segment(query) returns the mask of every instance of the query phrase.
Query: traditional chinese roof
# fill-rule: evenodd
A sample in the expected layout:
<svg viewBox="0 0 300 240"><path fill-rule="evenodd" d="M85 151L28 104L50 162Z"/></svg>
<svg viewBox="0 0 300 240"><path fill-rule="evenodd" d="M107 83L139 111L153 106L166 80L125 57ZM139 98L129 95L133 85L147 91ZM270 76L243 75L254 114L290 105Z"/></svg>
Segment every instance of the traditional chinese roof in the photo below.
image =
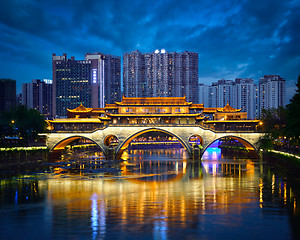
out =
<svg viewBox="0 0 300 240"><path fill-rule="evenodd" d="M116 105L191 105L192 103L193 102L188 102L187 103L185 95L184 97L127 97L123 96L122 101L123 102L116 102Z"/></svg>
<svg viewBox="0 0 300 240"><path fill-rule="evenodd" d="M204 104L195 104L193 103L190 107L190 109L203 109L204 108Z"/></svg>
<svg viewBox="0 0 300 240"><path fill-rule="evenodd" d="M127 113L123 113L119 114L119 113L114 114L110 113L107 113L108 116L115 117L149 117L147 118L156 117L198 117L202 114L200 113L193 114L179 113L172 114L170 113L151 113L143 114Z"/></svg>
<svg viewBox="0 0 300 240"><path fill-rule="evenodd" d="M99 117L100 120L105 121L110 121L111 119L111 117L105 116L101 117Z"/></svg>
<svg viewBox="0 0 300 240"><path fill-rule="evenodd" d="M77 108L73 109L67 109L67 111L72 112L90 112L94 109L90 108L87 108L82 105L82 101L81 103Z"/></svg>
<svg viewBox="0 0 300 240"><path fill-rule="evenodd" d="M105 108L87 108L82 105L82 102L77 108L73 109L67 109L68 112L77 113L87 113L91 112L96 113L105 113Z"/></svg>
<svg viewBox="0 0 300 240"><path fill-rule="evenodd" d="M221 108L204 108L203 111L203 113L213 113L218 112L216 111L223 109Z"/></svg>
<svg viewBox="0 0 300 240"><path fill-rule="evenodd" d="M240 109L236 109L230 106L228 102L227 102L226 106L224 108L218 109L216 110L219 112L239 112L242 110Z"/></svg>
<svg viewBox="0 0 300 240"><path fill-rule="evenodd" d="M203 122L206 124L216 124L231 123L259 123L260 120L221 120L223 121L217 120L210 120Z"/></svg>
<svg viewBox="0 0 300 240"><path fill-rule="evenodd" d="M106 104L105 107L105 109L116 109L119 107L115 104Z"/></svg>
<svg viewBox="0 0 300 240"><path fill-rule="evenodd" d="M63 119L57 118L58 119L48 120L49 123L102 123L102 121L98 118L67 118Z"/></svg>

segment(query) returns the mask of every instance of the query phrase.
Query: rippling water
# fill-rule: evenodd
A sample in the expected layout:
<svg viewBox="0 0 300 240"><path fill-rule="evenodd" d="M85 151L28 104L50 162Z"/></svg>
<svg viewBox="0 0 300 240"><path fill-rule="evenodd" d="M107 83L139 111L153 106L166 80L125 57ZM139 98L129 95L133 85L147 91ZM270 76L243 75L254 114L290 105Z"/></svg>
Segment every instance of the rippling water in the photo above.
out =
<svg viewBox="0 0 300 240"><path fill-rule="evenodd" d="M274 168L262 160L244 159L223 156L218 148L211 148L205 153L201 162L188 160L184 149L133 150L123 155L123 162L108 162L98 154L66 155L63 160L43 163L29 167L26 163L22 169L18 168L18 174L1 174L2 178L0 187L0 239L297 239L299 232L299 197L295 188L290 182L288 176L283 176Z"/></svg>

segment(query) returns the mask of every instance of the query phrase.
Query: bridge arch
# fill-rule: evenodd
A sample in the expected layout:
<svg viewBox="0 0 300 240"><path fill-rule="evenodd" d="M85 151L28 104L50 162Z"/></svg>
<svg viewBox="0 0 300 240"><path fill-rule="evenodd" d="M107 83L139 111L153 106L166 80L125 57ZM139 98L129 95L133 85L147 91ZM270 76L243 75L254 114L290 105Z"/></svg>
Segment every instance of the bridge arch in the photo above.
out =
<svg viewBox="0 0 300 240"><path fill-rule="evenodd" d="M116 152L116 159L119 159L124 151L125 151L132 140L141 135L148 132L162 132L170 135L176 137L185 149L189 155L190 157L191 155L191 151L189 145L189 144L184 141L176 134L166 130L158 128L147 128L149 129L144 129L133 134L128 137L117 147Z"/></svg>
<svg viewBox="0 0 300 240"><path fill-rule="evenodd" d="M117 136L112 134L107 135L104 139L104 144L107 148L108 147L112 144L112 141L115 141L117 144L119 141L119 140Z"/></svg>
<svg viewBox="0 0 300 240"><path fill-rule="evenodd" d="M68 137L61 140L50 149L50 152L52 152L56 150L63 150L66 146L72 142L81 138L83 138L91 141L99 147L105 156L106 158L106 152L104 150L98 143L91 139L87 137L83 136L70 136L72 137Z"/></svg>
<svg viewBox="0 0 300 240"><path fill-rule="evenodd" d="M202 146L204 142L203 137L198 134L190 134L188 138L189 143L190 142L192 138L198 138L201 146Z"/></svg>
<svg viewBox="0 0 300 240"><path fill-rule="evenodd" d="M252 144L247 140L243 138L232 135L226 135L221 137L220 137L216 139L215 139L206 145L206 146L203 150L203 154L207 149L208 148L213 144L211 143L215 143L214 142L223 138L230 138L236 140L237 140L246 147L246 149L250 150L254 150L254 151L258 152L254 145Z"/></svg>

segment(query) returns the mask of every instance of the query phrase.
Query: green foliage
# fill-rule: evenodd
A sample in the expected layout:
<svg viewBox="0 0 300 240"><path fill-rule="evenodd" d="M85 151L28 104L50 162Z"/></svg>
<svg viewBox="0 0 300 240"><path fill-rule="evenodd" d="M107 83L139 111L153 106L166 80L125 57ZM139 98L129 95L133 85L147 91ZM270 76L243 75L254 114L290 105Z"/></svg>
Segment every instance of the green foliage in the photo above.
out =
<svg viewBox="0 0 300 240"><path fill-rule="evenodd" d="M261 120L263 122L262 129L266 134L264 138L260 140L261 147L265 149L273 149L273 144L275 139L281 138L287 139L287 145L290 149L293 146L299 146L300 140L299 135L300 137L300 76L298 76L296 94L295 94L286 108L282 107L269 109L262 109Z"/></svg>
<svg viewBox="0 0 300 240"><path fill-rule="evenodd" d="M259 140L259 145L261 149L267 149L269 150L274 148L273 141L273 140L270 135L267 134Z"/></svg>
<svg viewBox="0 0 300 240"><path fill-rule="evenodd" d="M290 102L291 103L287 105L287 111L288 121L286 130L287 130L289 136L292 137L292 138L295 143L295 144L299 144L300 128L300 76L299 74L298 79L296 86L297 86L296 93L293 97Z"/></svg>
<svg viewBox="0 0 300 240"><path fill-rule="evenodd" d="M38 133L45 132L47 124L44 118L38 111L33 109L29 109L25 106L21 105L23 106L18 106L14 109L10 111L6 112L2 112L0 115L0 138L3 139L8 136L11 137L18 137L24 139L25 143L32 141L38 137Z"/></svg>
<svg viewBox="0 0 300 240"><path fill-rule="evenodd" d="M263 109L262 108L261 121L263 122L262 129L265 132L269 134L273 138L278 138L279 136L283 136L286 134L285 129L287 122L287 109L281 106L279 108Z"/></svg>

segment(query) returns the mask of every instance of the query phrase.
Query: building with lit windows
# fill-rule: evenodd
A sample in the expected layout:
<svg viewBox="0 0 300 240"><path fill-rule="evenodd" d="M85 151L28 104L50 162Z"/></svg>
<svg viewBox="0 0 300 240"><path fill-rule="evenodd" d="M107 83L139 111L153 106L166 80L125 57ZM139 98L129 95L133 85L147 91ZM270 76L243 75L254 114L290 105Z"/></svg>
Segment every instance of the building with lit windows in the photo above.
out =
<svg viewBox="0 0 300 240"><path fill-rule="evenodd" d="M278 75L265 75L264 77L260 78L259 85L259 99L260 97L259 105L260 115L262 109L274 108L278 108L280 106L285 106L286 100L286 80Z"/></svg>
<svg viewBox="0 0 300 240"><path fill-rule="evenodd" d="M23 83L22 86L22 105L26 105L29 108L38 110L43 115L48 118L52 116L52 80L48 79L41 80L39 79L33 79L31 83Z"/></svg>
<svg viewBox="0 0 300 240"><path fill-rule="evenodd" d="M107 104L111 104L117 101L121 101L121 56L116 56L100 53L94 53L92 54L88 53L84 56L86 60L91 61L92 67L92 83L98 83L98 89L99 87L98 96L98 106L103 107Z"/></svg>
<svg viewBox="0 0 300 240"><path fill-rule="evenodd" d="M234 93L234 82L231 80L226 80L222 79L217 82L218 89L217 102L217 107L224 107L228 102L230 105L234 105L234 97L233 99Z"/></svg>
<svg viewBox="0 0 300 240"><path fill-rule="evenodd" d="M77 60L73 57L67 60L67 54L63 54L63 56L57 56L53 54L52 59L53 81L53 115L59 117L63 117L67 116L67 109L71 109L75 108L82 103L84 105L88 107L104 107L106 103L112 103L121 99L121 62L121 58L116 56L99 53L89 54L89 53L85 55L85 60Z"/></svg>
<svg viewBox="0 0 300 240"><path fill-rule="evenodd" d="M212 108L216 108L218 105L218 87L217 83L212 83L212 84L208 89L209 93L208 98L209 96L208 103L208 107Z"/></svg>
<svg viewBox="0 0 300 240"><path fill-rule="evenodd" d="M234 96L233 106L236 108L241 109L242 112L247 112L248 118L253 120L256 116L257 117L255 113L255 106L256 102L255 93L255 87L253 79L249 78L236 78L235 80L234 91L233 98Z"/></svg>
<svg viewBox="0 0 300 240"><path fill-rule="evenodd" d="M7 111L16 106L16 82L15 80L7 79L0 79L0 103L1 101L0 108L0 112L3 111Z"/></svg>
<svg viewBox="0 0 300 240"><path fill-rule="evenodd" d="M123 54L123 88L125 97L181 97L186 96L187 101L199 102L198 81L198 54L196 53L186 51L184 52L168 52L163 49L161 51L157 50L150 53L142 53L137 50Z"/></svg>
<svg viewBox="0 0 300 240"><path fill-rule="evenodd" d="M200 84L199 85L199 103L201 103L205 106L208 107L209 105L209 87L208 85Z"/></svg>
<svg viewBox="0 0 300 240"><path fill-rule="evenodd" d="M202 95L201 99L203 103L208 103L203 106L210 108L222 108L228 104L233 107L238 109L242 112L247 112L248 119L253 119L258 118L258 103L259 99L258 88L257 86L251 78L237 78L235 81L231 80L226 80L222 79L217 82L212 83L210 87L203 84L199 84L199 89L201 89L200 96ZM205 91L209 92L206 96Z"/></svg>

